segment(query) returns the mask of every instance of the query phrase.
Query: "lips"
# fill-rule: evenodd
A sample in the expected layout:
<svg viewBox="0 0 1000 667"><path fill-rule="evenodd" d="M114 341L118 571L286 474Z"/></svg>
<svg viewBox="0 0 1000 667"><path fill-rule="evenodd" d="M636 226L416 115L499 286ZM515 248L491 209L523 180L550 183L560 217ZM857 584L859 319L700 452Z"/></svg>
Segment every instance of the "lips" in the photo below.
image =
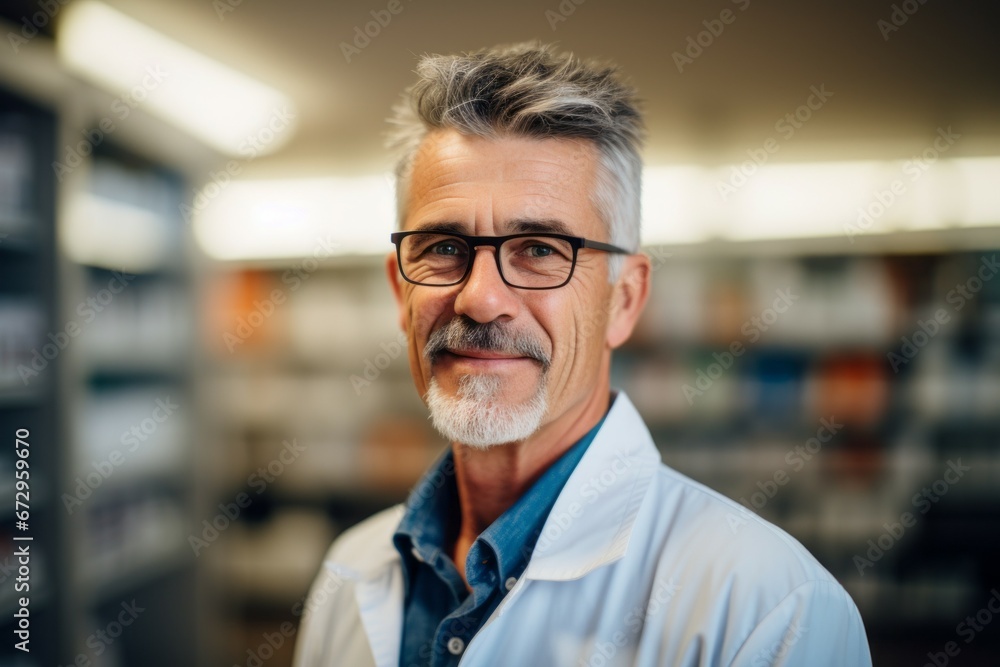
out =
<svg viewBox="0 0 1000 667"><path fill-rule="evenodd" d="M513 355L497 351L477 349L447 348L443 351L457 357L463 357L472 359L491 360L504 360L529 359L521 355Z"/></svg>
<svg viewBox="0 0 1000 667"><path fill-rule="evenodd" d="M430 366L459 364L471 368L498 370L508 366L512 373L517 369L524 369L523 362L540 363L542 372L548 372L551 358L536 336L526 331L517 331L506 324L494 321L481 324L464 315L457 315L446 324L433 331L429 336L423 350L423 358Z"/></svg>

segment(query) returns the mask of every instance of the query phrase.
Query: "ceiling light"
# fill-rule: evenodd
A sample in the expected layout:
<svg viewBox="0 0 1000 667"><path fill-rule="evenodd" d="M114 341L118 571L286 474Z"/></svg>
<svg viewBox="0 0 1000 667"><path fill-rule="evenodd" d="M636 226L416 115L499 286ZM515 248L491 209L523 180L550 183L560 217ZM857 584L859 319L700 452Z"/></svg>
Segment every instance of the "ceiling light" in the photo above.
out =
<svg viewBox="0 0 1000 667"><path fill-rule="evenodd" d="M226 154L262 154L274 151L287 141L294 131L296 112L289 98L280 92L161 34L141 23L99 2L84 0L68 5L64 12L57 39L58 52L69 68L118 97L110 106L108 118L113 122L122 122L133 109L141 108L189 133L204 143Z"/></svg>
<svg viewBox="0 0 1000 667"><path fill-rule="evenodd" d="M195 203L203 202L201 210L196 209L194 220L196 238L203 250L213 258L225 260L315 257L349 254L383 254L393 249L388 237L395 224L395 209L391 179L380 176L358 178L323 178L251 181L234 181L221 190L211 184L195 199Z"/></svg>

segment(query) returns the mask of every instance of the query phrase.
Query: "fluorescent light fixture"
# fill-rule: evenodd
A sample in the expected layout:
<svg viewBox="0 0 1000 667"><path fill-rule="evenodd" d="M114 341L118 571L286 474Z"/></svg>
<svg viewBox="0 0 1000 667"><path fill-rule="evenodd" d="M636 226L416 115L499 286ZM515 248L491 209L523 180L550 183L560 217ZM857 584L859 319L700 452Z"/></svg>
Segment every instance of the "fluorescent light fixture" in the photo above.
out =
<svg viewBox="0 0 1000 667"><path fill-rule="evenodd" d="M383 254L393 249L388 238L394 227L396 214L391 180L383 175L359 178L323 178L251 181L234 181L224 188L210 183L195 199L194 231L197 241L208 256L223 260L322 257L347 254Z"/></svg>
<svg viewBox="0 0 1000 667"><path fill-rule="evenodd" d="M158 268L169 262L170 255L177 251L176 234L171 234L170 226L177 224L149 210L88 193L80 193L71 198L60 228L60 240L63 250L70 259L81 264L131 272L143 272Z"/></svg>
<svg viewBox="0 0 1000 667"><path fill-rule="evenodd" d="M708 171L702 168L683 166L669 167L651 167L644 170L642 198L643 242L648 245L696 243L706 241L714 235L712 215L710 210L712 194L708 186Z"/></svg>
<svg viewBox="0 0 1000 667"><path fill-rule="evenodd" d="M93 0L71 3L64 9L57 42L59 54L69 68L119 97L119 102L113 103L110 117L117 122L127 110L141 108L189 133L207 145L229 155L248 154L260 155L274 151L287 141L294 132L296 113L291 100L280 92L167 37L113 9Z"/></svg>
<svg viewBox="0 0 1000 667"><path fill-rule="evenodd" d="M736 241L832 237L969 227L1000 227L1000 157L939 159L934 162L878 161L754 165L750 163L711 170L679 166L647 169L643 185L643 243L647 245L692 243L714 238ZM735 176L742 167L743 178Z"/></svg>
<svg viewBox="0 0 1000 667"><path fill-rule="evenodd" d="M966 158L952 160L954 167L960 175L960 187L957 191L961 201L961 214L954 222L966 226L1000 226L1000 158L989 157L987 158Z"/></svg>
<svg viewBox="0 0 1000 667"><path fill-rule="evenodd" d="M722 199L718 184L731 176L731 171L693 166L653 167L646 169L643 185L643 245L673 245L701 243L715 238L735 241L853 236L969 226L1000 226L1000 158L940 160L918 174L905 161L876 161L762 165L737 191ZM348 254L379 255L392 250L387 237L394 227L395 211L392 179L389 175L352 178L329 177L286 180L233 181L224 187L211 182L194 198L196 238L207 255L220 260L288 259ZM870 216L870 223L859 217L864 212Z"/></svg>
<svg viewBox="0 0 1000 667"><path fill-rule="evenodd" d="M866 205L873 194L872 186L886 180L887 168L878 162L844 162L838 163L765 165L752 174L738 191L728 197L724 205L726 224L721 235L732 240L832 236L843 234L843 225L854 222L858 215L858 208Z"/></svg>

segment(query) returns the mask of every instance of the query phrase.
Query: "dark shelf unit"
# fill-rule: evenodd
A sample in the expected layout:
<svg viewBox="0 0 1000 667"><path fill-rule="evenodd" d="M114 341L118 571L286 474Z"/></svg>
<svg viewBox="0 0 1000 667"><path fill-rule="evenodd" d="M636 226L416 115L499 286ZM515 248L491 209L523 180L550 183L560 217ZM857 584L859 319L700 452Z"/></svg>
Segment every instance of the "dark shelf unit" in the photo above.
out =
<svg viewBox="0 0 1000 667"><path fill-rule="evenodd" d="M55 226L56 182L50 166L55 150L58 121L55 112L0 89L0 301L0 498L5 509L0 519L0 630L7 639L0 648L0 662L16 667L53 665L70 621L62 602L68 574L58 566L57 556L67 547L63 519L58 509L56 487L61 471L60 446L66 431L57 411L57 389L61 376L61 359L44 357L44 370L37 376L30 374L34 352L50 342L46 337L57 317ZM29 430L30 515L28 531L16 530L14 513L15 434L20 428ZM29 598L30 654L14 649L15 610L21 597ZM26 543L31 554L29 582L17 582L19 563L12 551ZM14 542L14 535L31 536L32 542Z"/></svg>

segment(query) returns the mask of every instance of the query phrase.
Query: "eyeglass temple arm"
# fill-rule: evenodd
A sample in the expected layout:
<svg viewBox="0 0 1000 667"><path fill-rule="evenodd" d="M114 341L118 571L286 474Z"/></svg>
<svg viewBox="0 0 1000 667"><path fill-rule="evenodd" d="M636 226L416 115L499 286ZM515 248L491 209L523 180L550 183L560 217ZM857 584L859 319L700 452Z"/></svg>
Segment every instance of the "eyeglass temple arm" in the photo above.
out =
<svg viewBox="0 0 1000 667"><path fill-rule="evenodd" d="M582 247L600 250L607 252L623 254L633 254L632 252L617 246L587 239L582 239Z"/></svg>

